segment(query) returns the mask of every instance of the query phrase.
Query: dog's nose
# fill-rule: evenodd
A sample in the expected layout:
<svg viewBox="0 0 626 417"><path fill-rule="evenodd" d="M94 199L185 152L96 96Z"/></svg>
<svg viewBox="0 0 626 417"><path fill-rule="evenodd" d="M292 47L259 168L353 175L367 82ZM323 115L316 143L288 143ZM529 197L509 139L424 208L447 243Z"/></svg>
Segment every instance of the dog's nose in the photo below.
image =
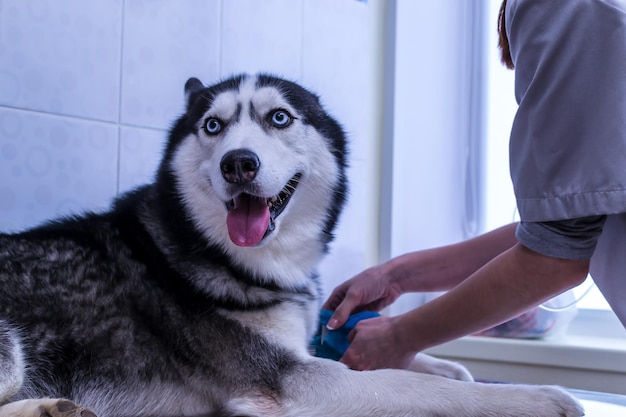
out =
<svg viewBox="0 0 626 417"><path fill-rule="evenodd" d="M257 174L260 167L260 161L257 155L252 151L245 149L238 149L230 151L223 156L220 165L223 178L230 183L244 183L252 181Z"/></svg>

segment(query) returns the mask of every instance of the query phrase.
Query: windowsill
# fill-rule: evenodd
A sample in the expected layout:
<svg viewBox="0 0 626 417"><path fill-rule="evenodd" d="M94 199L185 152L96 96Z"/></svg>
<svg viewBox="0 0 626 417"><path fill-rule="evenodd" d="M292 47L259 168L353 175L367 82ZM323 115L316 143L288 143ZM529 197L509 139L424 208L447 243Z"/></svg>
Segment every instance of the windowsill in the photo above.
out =
<svg viewBox="0 0 626 417"><path fill-rule="evenodd" d="M426 352L435 356L463 363L473 374L476 379L493 381L541 384L555 384L570 388L620 394L626 394L626 338L590 337L575 335L569 335L557 338L540 340L526 340L470 336L430 349Z"/></svg>

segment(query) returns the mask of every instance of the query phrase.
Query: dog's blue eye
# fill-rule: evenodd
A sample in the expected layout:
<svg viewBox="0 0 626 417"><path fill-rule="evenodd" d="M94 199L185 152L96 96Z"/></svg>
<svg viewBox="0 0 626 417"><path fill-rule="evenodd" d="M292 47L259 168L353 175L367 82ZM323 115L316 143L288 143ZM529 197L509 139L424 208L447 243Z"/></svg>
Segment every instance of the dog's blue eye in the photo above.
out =
<svg viewBox="0 0 626 417"><path fill-rule="evenodd" d="M293 118L286 110L278 109L271 113L271 123L276 127L280 128L289 126L293 120Z"/></svg>
<svg viewBox="0 0 626 417"><path fill-rule="evenodd" d="M207 118L205 121L204 128L205 132L209 135L215 135L219 133L222 129L222 123L219 119L213 118Z"/></svg>

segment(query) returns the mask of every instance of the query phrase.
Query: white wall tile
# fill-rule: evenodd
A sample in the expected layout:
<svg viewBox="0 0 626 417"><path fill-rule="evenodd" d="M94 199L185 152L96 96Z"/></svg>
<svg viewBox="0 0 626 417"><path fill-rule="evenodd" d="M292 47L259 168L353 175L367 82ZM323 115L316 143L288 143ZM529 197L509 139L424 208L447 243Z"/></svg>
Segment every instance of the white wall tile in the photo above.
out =
<svg viewBox="0 0 626 417"><path fill-rule="evenodd" d="M9 106L108 121L116 121L119 113L119 80L122 0L65 0L61 1L49 0L3 0L0 12L0 104Z"/></svg>
<svg viewBox="0 0 626 417"><path fill-rule="evenodd" d="M214 83L219 76L220 21L221 9L220 0L193 0L179 1L157 0L134 0L125 2L124 13L124 39L123 48L121 117L122 123L163 129L168 128L174 119L184 111L184 85L188 78L196 77L207 83Z"/></svg>
<svg viewBox="0 0 626 417"><path fill-rule="evenodd" d="M246 72L250 73L261 72L268 72L294 79L299 79L301 74L301 65L302 47L301 42L302 0L229 0L223 2L223 21L221 55L221 73L226 76L236 73Z"/></svg>
<svg viewBox="0 0 626 417"><path fill-rule="evenodd" d="M117 178L117 128L107 124L0 108L0 197L0 230L15 230L34 225L45 220L89 209L101 209L106 207L116 192Z"/></svg>
<svg viewBox="0 0 626 417"><path fill-rule="evenodd" d="M119 192L124 192L153 181L166 143L167 135L166 131L155 130L127 127L121 127L120 154L119 185Z"/></svg>

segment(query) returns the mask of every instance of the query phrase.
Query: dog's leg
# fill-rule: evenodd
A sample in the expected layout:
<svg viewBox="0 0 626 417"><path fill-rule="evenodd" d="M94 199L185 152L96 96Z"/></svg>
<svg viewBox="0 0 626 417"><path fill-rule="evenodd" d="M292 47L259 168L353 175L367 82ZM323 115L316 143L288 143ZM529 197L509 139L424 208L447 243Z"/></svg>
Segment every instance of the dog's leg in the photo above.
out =
<svg viewBox="0 0 626 417"><path fill-rule="evenodd" d="M304 364L286 377L282 386L282 394L270 404L266 401L259 403L257 398L238 399L229 404L231 412L250 416L279 417L326 417L331 416L354 417L425 417L445 416L464 417L578 417L583 415L582 407L569 395L557 387L485 384L466 382L401 370L353 371L334 361L320 359Z"/></svg>
<svg viewBox="0 0 626 417"><path fill-rule="evenodd" d="M0 417L96 417L95 413L88 409L81 407L70 401L62 399L29 399L10 403L0 406Z"/></svg>
<svg viewBox="0 0 626 417"><path fill-rule="evenodd" d="M24 381L24 366L23 355L18 335L12 327L4 321L0 319L0 404L5 404L0 406L0 417L97 417L94 413L67 400L57 399L31 399L5 403L20 390Z"/></svg>
<svg viewBox="0 0 626 417"><path fill-rule="evenodd" d="M0 404L9 400L12 396L18 392L23 382L24 367L21 347L17 335L10 325L4 321L0 319Z"/></svg>
<svg viewBox="0 0 626 417"><path fill-rule="evenodd" d="M463 366L455 362L439 359L419 352L409 366L409 370L416 372L441 376L448 378L464 381L473 381L473 378L470 372Z"/></svg>

